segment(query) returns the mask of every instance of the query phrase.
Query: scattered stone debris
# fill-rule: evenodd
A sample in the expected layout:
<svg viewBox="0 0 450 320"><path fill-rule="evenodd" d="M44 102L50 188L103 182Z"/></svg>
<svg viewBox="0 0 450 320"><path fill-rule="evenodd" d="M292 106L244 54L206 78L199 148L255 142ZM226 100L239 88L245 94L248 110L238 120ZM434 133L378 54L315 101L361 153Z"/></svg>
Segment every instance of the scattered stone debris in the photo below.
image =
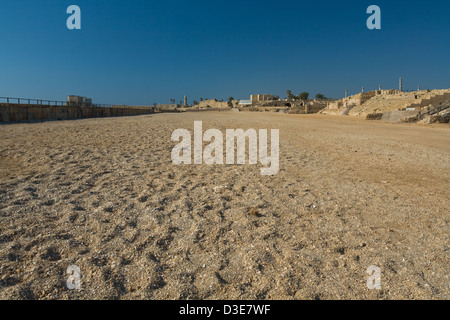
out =
<svg viewBox="0 0 450 320"><path fill-rule="evenodd" d="M373 114L369 114L366 116L366 120L381 120L383 116L383 113L371 113Z"/></svg>

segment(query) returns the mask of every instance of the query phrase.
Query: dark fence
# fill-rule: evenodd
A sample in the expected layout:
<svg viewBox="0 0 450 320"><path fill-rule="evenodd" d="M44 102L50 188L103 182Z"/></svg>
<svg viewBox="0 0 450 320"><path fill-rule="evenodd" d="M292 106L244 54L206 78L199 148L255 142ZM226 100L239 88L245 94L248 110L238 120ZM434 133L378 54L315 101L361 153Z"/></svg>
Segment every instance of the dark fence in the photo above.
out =
<svg viewBox="0 0 450 320"><path fill-rule="evenodd" d="M110 108L114 106L107 104L91 104L62 101L47 100L37 99L22 98L6 97L0 97L0 103L13 104L25 104L32 105L55 106L70 106L87 107Z"/></svg>

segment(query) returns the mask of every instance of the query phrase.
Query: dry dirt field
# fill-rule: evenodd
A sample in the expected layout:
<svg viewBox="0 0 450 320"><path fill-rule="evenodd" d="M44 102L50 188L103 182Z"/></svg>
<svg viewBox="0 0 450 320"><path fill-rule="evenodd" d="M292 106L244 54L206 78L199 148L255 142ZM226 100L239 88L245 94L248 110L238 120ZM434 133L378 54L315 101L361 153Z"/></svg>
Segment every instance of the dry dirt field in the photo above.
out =
<svg viewBox="0 0 450 320"><path fill-rule="evenodd" d="M0 299L450 299L449 267L450 263L450 125L392 124L347 117L291 115L263 113L205 112L201 113L161 114L133 117L0 125ZM280 129L280 170L276 176L260 176L260 165L173 165L171 161L171 135L174 129L185 128L193 132L194 120L203 120L203 129ZM80 267L82 290L69 290L66 286L68 265ZM372 265L381 267L381 290L367 289L367 268Z"/></svg>

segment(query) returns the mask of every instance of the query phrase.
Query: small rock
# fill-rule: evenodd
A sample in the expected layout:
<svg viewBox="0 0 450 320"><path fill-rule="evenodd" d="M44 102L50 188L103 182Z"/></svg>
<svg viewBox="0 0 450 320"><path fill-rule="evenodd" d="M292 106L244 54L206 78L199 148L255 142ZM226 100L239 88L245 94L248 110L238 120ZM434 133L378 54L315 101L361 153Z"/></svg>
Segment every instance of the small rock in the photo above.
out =
<svg viewBox="0 0 450 320"><path fill-rule="evenodd" d="M249 210L249 214L252 216L256 217L260 217L262 216L256 208L252 208Z"/></svg>

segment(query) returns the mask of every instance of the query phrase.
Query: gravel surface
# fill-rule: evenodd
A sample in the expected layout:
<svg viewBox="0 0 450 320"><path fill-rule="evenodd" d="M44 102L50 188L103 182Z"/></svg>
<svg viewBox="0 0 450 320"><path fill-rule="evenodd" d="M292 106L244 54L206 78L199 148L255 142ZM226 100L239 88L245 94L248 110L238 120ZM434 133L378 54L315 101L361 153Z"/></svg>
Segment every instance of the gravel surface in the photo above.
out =
<svg viewBox="0 0 450 320"><path fill-rule="evenodd" d="M0 125L0 299L449 299L450 225L450 125L392 124L346 117L318 115L284 115L269 113L198 112L191 113L5 125ZM203 129L280 129L280 170L276 176L260 175L261 165L172 165L170 152L176 143L171 141L172 130L184 127L192 133L195 120L203 121ZM372 290L367 287L367 269L373 265L381 269L381 290ZM67 267L77 265L81 273L81 290L68 290Z"/></svg>

